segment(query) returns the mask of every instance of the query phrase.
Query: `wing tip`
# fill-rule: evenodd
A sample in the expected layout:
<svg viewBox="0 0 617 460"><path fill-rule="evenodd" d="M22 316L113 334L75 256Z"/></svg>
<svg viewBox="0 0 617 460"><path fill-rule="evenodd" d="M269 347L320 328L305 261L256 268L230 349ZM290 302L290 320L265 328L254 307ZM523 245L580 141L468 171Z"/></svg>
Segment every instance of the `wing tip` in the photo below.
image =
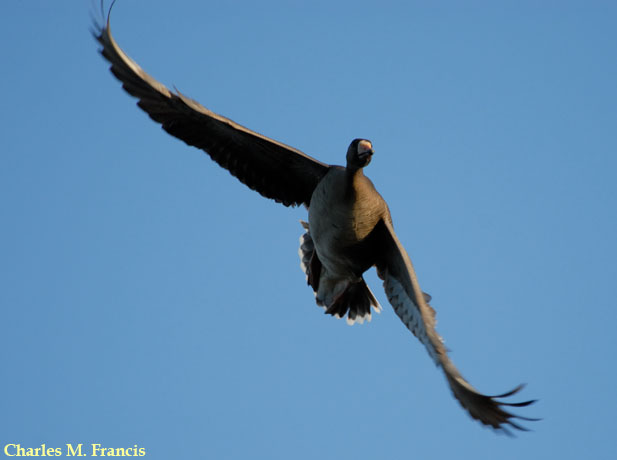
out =
<svg viewBox="0 0 617 460"><path fill-rule="evenodd" d="M514 436L510 429L514 429L520 431L531 431L530 429L516 422L516 420L520 420L532 422L542 420L539 418L530 418L509 412L503 407L525 407L534 404L538 400L532 400L517 402L508 402L499 400L514 395L521 391L526 385L522 384L507 392L498 395L492 396L485 395L477 391L459 375L455 377L451 375L447 375L454 396L473 419L477 420L484 425L493 429L497 432L501 432L509 436Z"/></svg>
<svg viewBox="0 0 617 460"><path fill-rule="evenodd" d="M90 14L93 24L91 31L95 38L99 41L101 40L103 34L106 30L110 30L110 23L111 13L114 6L117 0L113 0L105 14L105 0L100 0L99 7L99 11L95 11L96 9L93 4Z"/></svg>
<svg viewBox="0 0 617 460"><path fill-rule="evenodd" d="M499 416L498 422L492 424L485 421L478 417L481 422L490 426L497 431L502 431L509 436L514 437L516 436L506 428L511 427L519 431L528 432L533 431L513 420L520 420L532 422L543 420L540 418L533 418L511 413L503 409L504 406L511 407L527 407L537 402L537 399L518 402L506 402L497 400L512 396L520 392L527 384L520 384L512 390L496 396L485 396L492 406L494 413Z"/></svg>

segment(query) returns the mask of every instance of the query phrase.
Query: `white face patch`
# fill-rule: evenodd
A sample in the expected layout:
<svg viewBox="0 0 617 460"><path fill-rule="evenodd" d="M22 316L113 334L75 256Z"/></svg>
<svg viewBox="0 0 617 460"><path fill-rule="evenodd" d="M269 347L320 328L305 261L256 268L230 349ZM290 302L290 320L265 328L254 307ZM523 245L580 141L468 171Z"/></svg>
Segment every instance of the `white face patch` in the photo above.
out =
<svg viewBox="0 0 617 460"><path fill-rule="evenodd" d="M370 141L366 140L361 140L358 144L357 148L358 154L362 154L364 153L372 150L372 145Z"/></svg>

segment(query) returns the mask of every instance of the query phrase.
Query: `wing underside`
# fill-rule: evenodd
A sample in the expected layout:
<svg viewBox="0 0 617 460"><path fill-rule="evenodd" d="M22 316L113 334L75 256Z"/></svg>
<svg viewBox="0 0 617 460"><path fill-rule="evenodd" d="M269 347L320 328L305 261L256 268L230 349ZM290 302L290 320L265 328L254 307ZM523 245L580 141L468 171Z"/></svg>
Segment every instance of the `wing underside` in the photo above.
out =
<svg viewBox="0 0 617 460"><path fill-rule="evenodd" d="M143 110L168 133L190 145L203 150L215 161L249 187L263 195L287 206L304 204L308 206L314 188L327 171L329 166L316 160L300 151L255 132L211 111L179 92L173 92L150 76L119 47L111 36L109 16L104 27L98 27L94 34L101 47L101 54L111 65L110 69L128 93L138 99L137 105Z"/></svg>
<svg viewBox="0 0 617 460"><path fill-rule="evenodd" d="M524 431L528 430L514 420L518 419L532 421L538 420L511 414L504 407L523 407L531 404L535 401L514 402L516 403L500 401L519 392L524 387L521 385L506 393L494 396L488 396L479 392L465 380L448 356L447 351L435 328L436 322L434 309L430 306L421 290L412 264L405 250L399 241L390 222L382 221L380 227L383 257L377 267L379 276L383 279L386 294L396 313L405 325L420 341L425 347L433 360L443 371L454 396L473 418L495 429L510 434L508 427Z"/></svg>

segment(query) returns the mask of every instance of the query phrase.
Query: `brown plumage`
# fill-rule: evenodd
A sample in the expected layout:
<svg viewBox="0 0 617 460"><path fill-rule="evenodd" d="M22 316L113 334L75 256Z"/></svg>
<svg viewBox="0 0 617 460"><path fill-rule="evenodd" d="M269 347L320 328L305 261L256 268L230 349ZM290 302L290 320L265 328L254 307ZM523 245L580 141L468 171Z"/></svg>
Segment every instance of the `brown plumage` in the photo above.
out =
<svg viewBox="0 0 617 460"><path fill-rule="evenodd" d="M330 314L339 317L347 316L348 324L371 319L371 309L378 311L382 309L363 279L363 273L375 265L384 285L387 298L406 327L421 341L434 361L443 371L454 396L473 418L497 430L508 432L508 427L524 430L514 419L535 420L508 413L504 407L524 407L534 402L507 403L497 400L516 394L522 386L499 396L486 396L476 391L461 375L449 358L441 339L435 329L435 312L429 304L430 296L422 292L409 257L395 234L388 206L363 171L373 156L372 144L366 139L355 139L348 148L345 167L327 165L293 148L259 134L209 110L178 92L174 93L148 75L120 49L111 35L108 16L106 26L98 27L95 36L102 48L100 53L111 63L111 70L127 92L138 99L138 105L168 133L206 152L210 157L249 187L264 196L288 206L304 204L309 210L309 223L302 223L306 231L301 240L300 257L308 282L315 292L316 300Z"/></svg>

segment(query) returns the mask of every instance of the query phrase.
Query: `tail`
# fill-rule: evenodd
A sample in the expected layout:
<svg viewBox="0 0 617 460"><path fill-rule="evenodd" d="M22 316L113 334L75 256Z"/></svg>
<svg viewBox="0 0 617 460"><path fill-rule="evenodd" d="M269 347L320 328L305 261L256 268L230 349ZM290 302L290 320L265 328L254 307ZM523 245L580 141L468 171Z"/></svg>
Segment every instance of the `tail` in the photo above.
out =
<svg viewBox="0 0 617 460"><path fill-rule="evenodd" d="M336 297L332 303L326 308L325 313L330 314L338 318L343 318L347 313L347 324L352 325L356 323L362 324L365 320L370 322L372 318L371 313L371 306L376 312L380 313L382 309L379 303L364 280L364 278L357 282L350 283L344 291Z"/></svg>
<svg viewBox="0 0 617 460"><path fill-rule="evenodd" d="M317 255L313 241L309 232L309 228L306 222L300 221L306 231L300 238L300 245L299 254L301 262L301 267L305 274L307 282L313 289L317 304L325 309L325 313L340 318L347 316L347 324L352 325L358 322L371 321L371 306L376 312L380 313L382 309L375 297L363 279L353 282L348 280L330 279L324 271L322 280L322 265Z"/></svg>

